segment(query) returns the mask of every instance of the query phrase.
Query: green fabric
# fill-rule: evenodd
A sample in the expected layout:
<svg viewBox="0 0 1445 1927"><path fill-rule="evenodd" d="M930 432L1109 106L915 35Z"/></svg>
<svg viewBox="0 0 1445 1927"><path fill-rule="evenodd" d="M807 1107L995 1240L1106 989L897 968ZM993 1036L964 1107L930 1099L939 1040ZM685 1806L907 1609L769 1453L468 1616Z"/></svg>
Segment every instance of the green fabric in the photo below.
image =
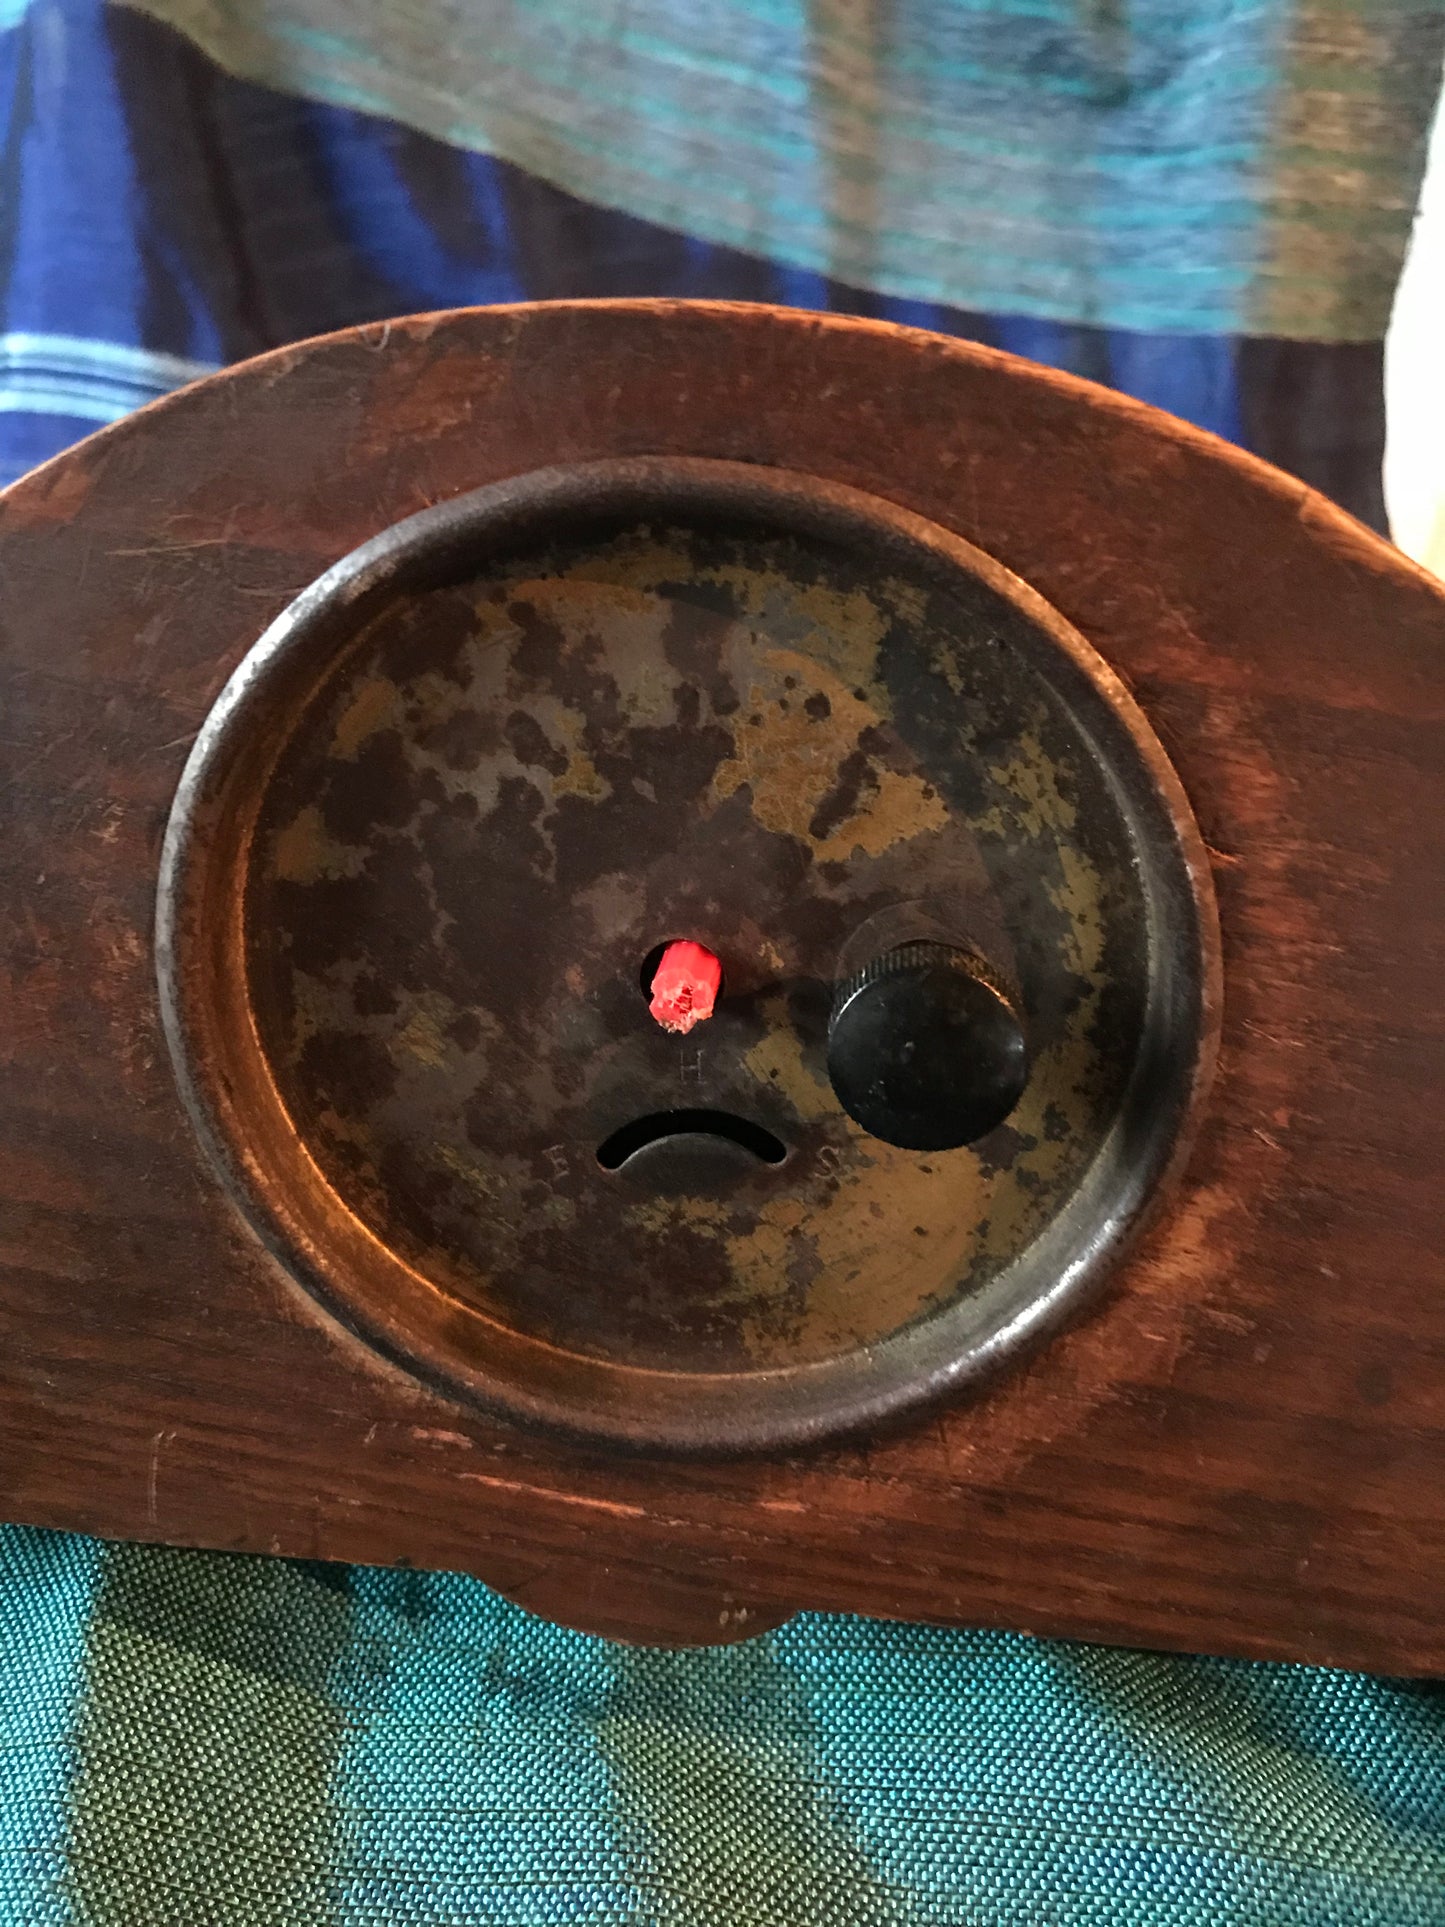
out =
<svg viewBox="0 0 1445 1927"><path fill-rule="evenodd" d="M626 7L532 0L129 0L184 33L235 75L396 119L444 140L500 157L596 203L862 287L959 308L1136 329L1368 341L1383 335L1414 212L1445 42L1445 0L968 0L628 0Z"/></svg>
<svg viewBox="0 0 1445 1927"><path fill-rule="evenodd" d="M1445 1927L1445 1689L1326 1670L1179 1658L813 1615L738 1648L680 1654L627 1649L545 1625L468 1579L128 1547L16 1528L0 1530L0 1922L39 1927L614 1927L1425 1927Z"/></svg>
<svg viewBox="0 0 1445 1927"><path fill-rule="evenodd" d="M105 1558L89 1622L76 1738L76 1769L68 1794L69 1894L78 1921L287 1922L289 1927L323 1927L334 1918L326 1891L340 1840L330 1783L344 1733L344 1715L331 1690L332 1672L349 1634L346 1597L288 1562L177 1556L145 1548L116 1547Z"/></svg>

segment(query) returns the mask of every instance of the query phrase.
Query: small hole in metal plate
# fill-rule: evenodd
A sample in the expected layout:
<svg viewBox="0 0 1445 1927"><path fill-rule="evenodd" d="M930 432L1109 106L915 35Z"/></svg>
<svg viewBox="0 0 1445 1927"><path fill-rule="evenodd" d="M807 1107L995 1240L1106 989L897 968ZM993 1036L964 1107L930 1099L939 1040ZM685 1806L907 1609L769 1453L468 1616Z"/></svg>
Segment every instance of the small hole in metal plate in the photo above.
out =
<svg viewBox="0 0 1445 1927"><path fill-rule="evenodd" d="M651 1113L630 1121L608 1136L597 1149L597 1160L604 1169L616 1170L640 1150L667 1137L707 1135L722 1138L743 1147L763 1163L777 1165L785 1160L788 1149L780 1138L760 1124L730 1112L706 1109L678 1109Z"/></svg>

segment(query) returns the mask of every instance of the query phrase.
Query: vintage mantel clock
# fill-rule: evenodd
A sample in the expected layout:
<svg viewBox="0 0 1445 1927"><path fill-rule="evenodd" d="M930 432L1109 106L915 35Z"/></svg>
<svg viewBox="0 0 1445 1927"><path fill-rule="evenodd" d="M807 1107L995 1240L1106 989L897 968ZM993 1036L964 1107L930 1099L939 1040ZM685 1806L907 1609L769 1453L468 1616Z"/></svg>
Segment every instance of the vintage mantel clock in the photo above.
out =
<svg viewBox="0 0 1445 1927"><path fill-rule="evenodd" d="M634 302L486 309L360 329L246 363L96 436L0 496L7 1073L0 1094L0 1515L120 1537L475 1572L539 1613L637 1641L731 1640L815 1607L1405 1671L1445 1668L1445 1267L1442 1263L1445 591L1303 486L1156 412L986 350L886 326L740 306Z"/></svg>

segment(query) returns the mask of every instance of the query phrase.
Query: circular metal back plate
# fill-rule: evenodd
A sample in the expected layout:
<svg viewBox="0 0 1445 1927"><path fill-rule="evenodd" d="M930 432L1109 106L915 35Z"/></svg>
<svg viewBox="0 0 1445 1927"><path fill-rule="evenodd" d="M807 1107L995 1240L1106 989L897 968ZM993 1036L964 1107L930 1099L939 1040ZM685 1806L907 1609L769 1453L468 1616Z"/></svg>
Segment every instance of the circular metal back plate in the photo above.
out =
<svg viewBox="0 0 1445 1927"><path fill-rule="evenodd" d="M800 475L716 461L636 458L541 471L453 500L389 529L326 572L263 635L215 705L178 790L162 861L157 954L167 1033L192 1119L241 1210L292 1274L368 1339L416 1369L513 1415L640 1447L728 1450L796 1442L853 1428L972 1380L1093 1290L1183 1152L1208 1082L1218 999L1217 933L1201 843L1176 779L1141 713L1084 640L1040 597L966 542L879 499ZM1015 984L1030 1027L1031 1081L1010 1121L973 1147L921 1156L869 1139L841 1111L823 1069L830 985L867 950L925 931L977 945ZM658 942L686 935L712 947L727 970L718 1015L687 1038L668 1037L649 1019L638 973ZM670 1112L709 1126L610 1157Z"/></svg>

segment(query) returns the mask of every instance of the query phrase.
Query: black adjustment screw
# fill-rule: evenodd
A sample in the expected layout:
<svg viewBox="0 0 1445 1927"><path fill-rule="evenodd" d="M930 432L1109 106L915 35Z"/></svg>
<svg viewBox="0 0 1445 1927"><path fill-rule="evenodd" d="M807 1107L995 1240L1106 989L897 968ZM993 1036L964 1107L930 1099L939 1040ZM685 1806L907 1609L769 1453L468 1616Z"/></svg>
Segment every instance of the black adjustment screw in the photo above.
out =
<svg viewBox="0 0 1445 1927"><path fill-rule="evenodd" d="M835 1093L844 1110L871 1135L901 1148L934 1152L972 1143L1003 1123L1018 1102L1028 1079L1027 1045L1020 1016L985 960L968 949L930 940L906 943L883 954L837 987L828 1033L828 1070Z"/></svg>

